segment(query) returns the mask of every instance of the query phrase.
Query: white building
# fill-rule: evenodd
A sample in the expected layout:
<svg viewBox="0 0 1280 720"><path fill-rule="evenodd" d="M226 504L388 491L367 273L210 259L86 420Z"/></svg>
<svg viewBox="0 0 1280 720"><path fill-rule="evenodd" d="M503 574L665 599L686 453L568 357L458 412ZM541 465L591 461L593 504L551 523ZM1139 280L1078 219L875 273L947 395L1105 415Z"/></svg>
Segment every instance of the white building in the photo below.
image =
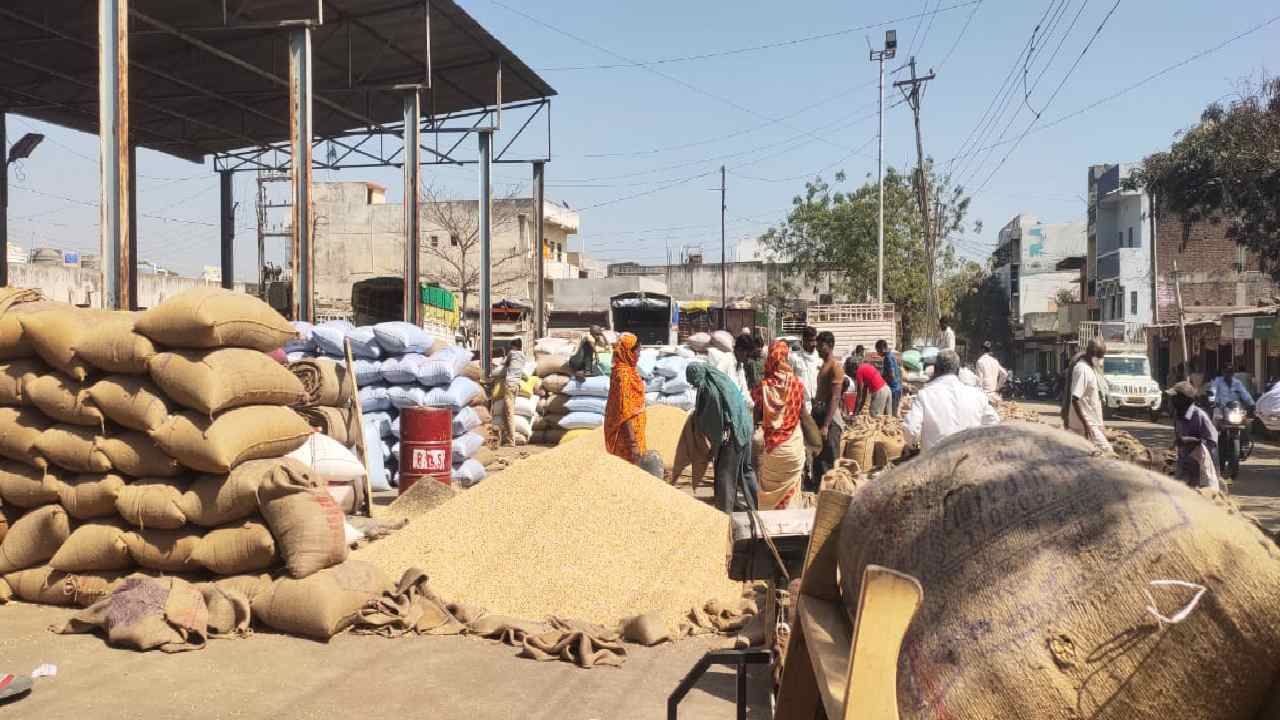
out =
<svg viewBox="0 0 1280 720"><path fill-rule="evenodd" d="M1124 190L1123 183L1131 174L1133 165L1094 165L1089 173L1090 226L1089 230L1091 277L1095 284L1092 295L1097 300L1098 320L1106 322L1123 322L1147 325L1152 323L1153 291L1152 258L1149 228L1150 198L1144 190Z"/></svg>
<svg viewBox="0 0 1280 720"><path fill-rule="evenodd" d="M1060 290L1077 290L1080 276L1076 270L1058 271L1057 265L1068 258L1083 257L1086 253L1086 224L1082 221L1053 224L1042 223L1035 216L1024 212L1015 217L1000 230L998 247L993 254L995 261L994 274L999 277L1009 300L1010 315L1020 324L1028 313L1056 312L1058 305L1057 297Z"/></svg>

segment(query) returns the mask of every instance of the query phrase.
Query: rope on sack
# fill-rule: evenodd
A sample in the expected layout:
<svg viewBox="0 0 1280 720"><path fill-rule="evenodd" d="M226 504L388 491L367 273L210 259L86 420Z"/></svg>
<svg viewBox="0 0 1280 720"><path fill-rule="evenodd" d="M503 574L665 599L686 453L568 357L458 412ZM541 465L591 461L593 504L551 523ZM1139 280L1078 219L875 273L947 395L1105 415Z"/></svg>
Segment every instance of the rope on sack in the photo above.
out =
<svg viewBox="0 0 1280 720"><path fill-rule="evenodd" d="M1149 582L1149 586L1160 587L1180 587L1196 590L1195 594L1183 608L1171 616L1167 617L1158 610L1155 599L1147 588L1142 589L1148 600L1147 611L1156 618L1160 625L1172 625L1180 623L1185 620L1196 607L1207 590L1206 586L1194 583L1176 580L1154 580Z"/></svg>

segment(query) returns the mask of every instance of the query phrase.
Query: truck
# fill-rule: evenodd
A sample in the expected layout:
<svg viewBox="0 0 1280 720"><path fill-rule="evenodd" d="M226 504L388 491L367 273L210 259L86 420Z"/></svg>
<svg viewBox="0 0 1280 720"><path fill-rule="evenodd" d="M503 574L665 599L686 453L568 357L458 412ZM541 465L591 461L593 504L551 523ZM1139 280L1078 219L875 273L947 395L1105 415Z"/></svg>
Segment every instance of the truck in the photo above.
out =
<svg viewBox="0 0 1280 720"><path fill-rule="evenodd" d="M654 292L634 291L613 295L610 299L610 328L618 333L629 332L637 336L641 345L656 346L667 346L678 344L679 305L668 295Z"/></svg>
<svg viewBox="0 0 1280 720"><path fill-rule="evenodd" d="M492 305L491 314L492 345L495 352L500 350L504 353L509 349L513 340L519 338L526 349L532 349L534 327L532 319L533 307L526 303L505 299Z"/></svg>
<svg viewBox="0 0 1280 720"><path fill-rule="evenodd" d="M874 303L860 304L845 303L813 305L807 307L802 324L814 327L819 332L831 332L835 339L835 350L837 354L850 355L858 345L863 345L868 353L873 352L876 342L882 339L887 341L890 348L901 350L897 343L897 326L894 305Z"/></svg>
<svg viewBox="0 0 1280 720"><path fill-rule="evenodd" d="M1159 418L1164 396L1159 385L1152 376L1151 365L1141 325L1136 323L1114 322L1081 322L1079 328L1079 337L1082 349L1090 339L1101 336L1107 345L1107 353L1103 359L1101 383L1104 402L1104 414L1111 417L1123 410L1145 412L1153 422Z"/></svg>

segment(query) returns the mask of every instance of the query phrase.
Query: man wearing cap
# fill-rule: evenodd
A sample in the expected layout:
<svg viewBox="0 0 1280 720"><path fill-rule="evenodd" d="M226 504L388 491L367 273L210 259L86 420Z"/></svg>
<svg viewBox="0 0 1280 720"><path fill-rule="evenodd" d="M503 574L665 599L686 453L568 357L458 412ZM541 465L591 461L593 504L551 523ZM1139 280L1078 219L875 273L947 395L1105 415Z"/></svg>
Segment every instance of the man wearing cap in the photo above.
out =
<svg viewBox="0 0 1280 720"><path fill-rule="evenodd" d="M1176 477L1192 487L1210 487L1216 489L1218 484L1216 465L1218 432L1208 414L1195 403L1197 393L1195 387L1186 381L1181 381L1166 391L1174 411L1174 444L1178 454Z"/></svg>
<svg viewBox="0 0 1280 720"><path fill-rule="evenodd" d="M976 373L978 380L978 386L992 399L998 399L998 392L1007 380L1009 373L992 353L992 342L988 340L983 343L984 352L978 359L976 363Z"/></svg>

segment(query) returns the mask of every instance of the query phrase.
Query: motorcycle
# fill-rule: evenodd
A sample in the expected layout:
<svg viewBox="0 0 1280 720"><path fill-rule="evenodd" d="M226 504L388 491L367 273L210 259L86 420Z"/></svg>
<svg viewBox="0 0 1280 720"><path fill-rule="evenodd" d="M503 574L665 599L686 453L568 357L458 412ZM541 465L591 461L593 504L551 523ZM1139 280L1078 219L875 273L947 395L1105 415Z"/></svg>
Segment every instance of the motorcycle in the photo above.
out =
<svg viewBox="0 0 1280 720"><path fill-rule="evenodd" d="M1219 467L1224 477L1234 480L1238 475L1240 463L1246 461L1252 455L1254 444L1251 436L1247 431L1250 420L1248 413L1238 399L1227 403L1225 407L1214 409L1214 421L1219 430L1218 450L1219 454Z"/></svg>
<svg viewBox="0 0 1280 720"><path fill-rule="evenodd" d="M1054 389L1052 380L1048 376L1036 374L1032 379L1030 384L1029 397L1036 400L1049 400L1055 397Z"/></svg>

